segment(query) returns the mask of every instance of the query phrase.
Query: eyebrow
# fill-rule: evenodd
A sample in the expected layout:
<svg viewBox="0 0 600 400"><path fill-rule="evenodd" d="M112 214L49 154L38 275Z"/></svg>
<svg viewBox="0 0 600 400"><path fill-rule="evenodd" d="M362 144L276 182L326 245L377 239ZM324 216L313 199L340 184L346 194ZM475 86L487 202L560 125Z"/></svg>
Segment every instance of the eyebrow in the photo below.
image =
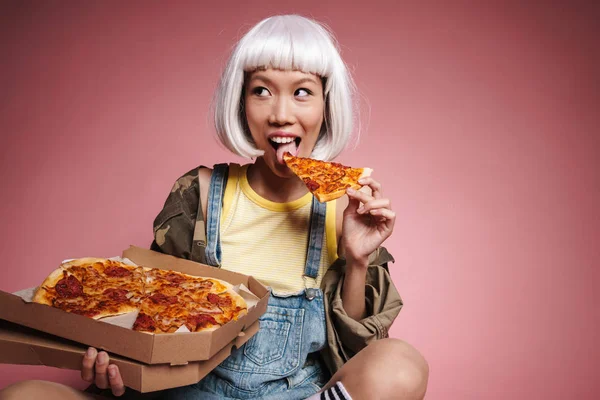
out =
<svg viewBox="0 0 600 400"><path fill-rule="evenodd" d="M299 85L306 82L311 83L318 85L318 83L314 78L310 77L305 77L297 80L293 82L293 85ZM265 76L258 74L254 76L253 76L251 80L249 81L251 82L255 80L260 80L269 84L273 84L272 80Z"/></svg>

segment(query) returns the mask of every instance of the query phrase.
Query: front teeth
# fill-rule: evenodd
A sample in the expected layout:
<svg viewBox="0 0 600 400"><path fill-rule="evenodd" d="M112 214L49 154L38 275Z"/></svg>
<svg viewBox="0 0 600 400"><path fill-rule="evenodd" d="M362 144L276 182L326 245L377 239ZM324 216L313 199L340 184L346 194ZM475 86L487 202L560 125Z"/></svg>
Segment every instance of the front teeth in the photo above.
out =
<svg viewBox="0 0 600 400"><path fill-rule="evenodd" d="M296 139L292 137L273 137L269 139L276 143L280 144L284 144L293 142Z"/></svg>

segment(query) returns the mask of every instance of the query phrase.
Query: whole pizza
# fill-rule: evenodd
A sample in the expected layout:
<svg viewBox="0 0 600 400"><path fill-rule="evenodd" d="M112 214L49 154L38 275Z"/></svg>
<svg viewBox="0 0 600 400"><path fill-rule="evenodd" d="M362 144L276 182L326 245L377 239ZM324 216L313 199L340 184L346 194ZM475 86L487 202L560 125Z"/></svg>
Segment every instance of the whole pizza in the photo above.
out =
<svg viewBox="0 0 600 400"><path fill-rule="evenodd" d="M63 263L45 279L37 289L33 299L35 303L45 304L69 312L97 319L138 311L133 330L151 333L173 333L183 326L192 332L207 331L214 330L232 320L236 320L247 312L247 306L243 298L233 290L232 285L224 281L212 278L194 276L174 271L128 265L119 261L100 258L83 258Z"/></svg>

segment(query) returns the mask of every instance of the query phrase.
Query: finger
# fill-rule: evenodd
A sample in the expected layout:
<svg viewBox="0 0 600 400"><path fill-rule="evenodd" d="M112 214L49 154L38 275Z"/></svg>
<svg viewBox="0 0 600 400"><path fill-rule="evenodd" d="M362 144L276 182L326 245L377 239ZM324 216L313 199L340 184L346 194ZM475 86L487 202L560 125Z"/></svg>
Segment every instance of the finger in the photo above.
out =
<svg viewBox="0 0 600 400"><path fill-rule="evenodd" d="M346 191L347 195L348 195L349 199L354 199L359 201L363 203L367 203L369 201L374 199L374 197L364 192L350 188L349 187Z"/></svg>
<svg viewBox="0 0 600 400"><path fill-rule="evenodd" d="M88 382L93 382L94 378L94 365L96 360L97 354L97 349L90 347L86 352L83 357L81 374L82 379Z"/></svg>
<svg viewBox="0 0 600 400"><path fill-rule="evenodd" d="M353 198L349 196L349 201L347 206L345 210L344 209L344 214L349 213L354 214L360 205L360 202L356 199Z"/></svg>
<svg viewBox="0 0 600 400"><path fill-rule="evenodd" d="M126 389L123 382L119 369L116 365L113 364L108 366L107 371L108 369L108 376L109 382L113 395L118 397L124 394Z"/></svg>
<svg viewBox="0 0 600 400"><path fill-rule="evenodd" d="M97 387L101 389L105 389L109 387L108 377L107 376L107 369L109 362L109 358L107 353L103 351L98 353L95 365L95 383Z"/></svg>
<svg viewBox="0 0 600 400"><path fill-rule="evenodd" d="M374 216L378 216L387 219L395 219L395 212L387 208L378 208L376 209L370 210L370 214Z"/></svg>
<svg viewBox="0 0 600 400"><path fill-rule="evenodd" d="M358 180L359 184L370 187L372 192L372 196L377 199L382 197L383 193L382 191L382 187L380 183L372 178L373 177L364 177Z"/></svg>
<svg viewBox="0 0 600 400"><path fill-rule="evenodd" d="M385 208L386 209L391 209L391 203L389 199L378 199L367 202L357 209L357 213L362 214L368 213L372 210Z"/></svg>
<svg viewBox="0 0 600 400"><path fill-rule="evenodd" d="M371 215L379 219L379 222L385 223L386 229L390 231L390 235L395 223L395 214L392 210L385 208L379 208L370 211Z"/></svg>

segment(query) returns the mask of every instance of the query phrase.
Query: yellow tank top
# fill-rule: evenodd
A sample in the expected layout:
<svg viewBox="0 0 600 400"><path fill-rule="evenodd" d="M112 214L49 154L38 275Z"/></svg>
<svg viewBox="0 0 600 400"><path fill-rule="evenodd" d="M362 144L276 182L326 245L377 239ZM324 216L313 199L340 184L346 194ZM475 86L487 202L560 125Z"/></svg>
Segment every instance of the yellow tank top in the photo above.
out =
<svg viewBox="0 0 600 400"><path fill-rule="evenodd" d="M247 179L248 165L241 166L230 163L228 179L224 194L220 230L222 253L221 268L253 276L278 294L296 293L306 288L318 288L326 270L337 258L337 243L335 222L335 201L327 203L326 219L319 273L316 279L303 277L306 260L312 196L310 192L299 199L286 203L272 202L259 196L250 186Z"/></svg>

